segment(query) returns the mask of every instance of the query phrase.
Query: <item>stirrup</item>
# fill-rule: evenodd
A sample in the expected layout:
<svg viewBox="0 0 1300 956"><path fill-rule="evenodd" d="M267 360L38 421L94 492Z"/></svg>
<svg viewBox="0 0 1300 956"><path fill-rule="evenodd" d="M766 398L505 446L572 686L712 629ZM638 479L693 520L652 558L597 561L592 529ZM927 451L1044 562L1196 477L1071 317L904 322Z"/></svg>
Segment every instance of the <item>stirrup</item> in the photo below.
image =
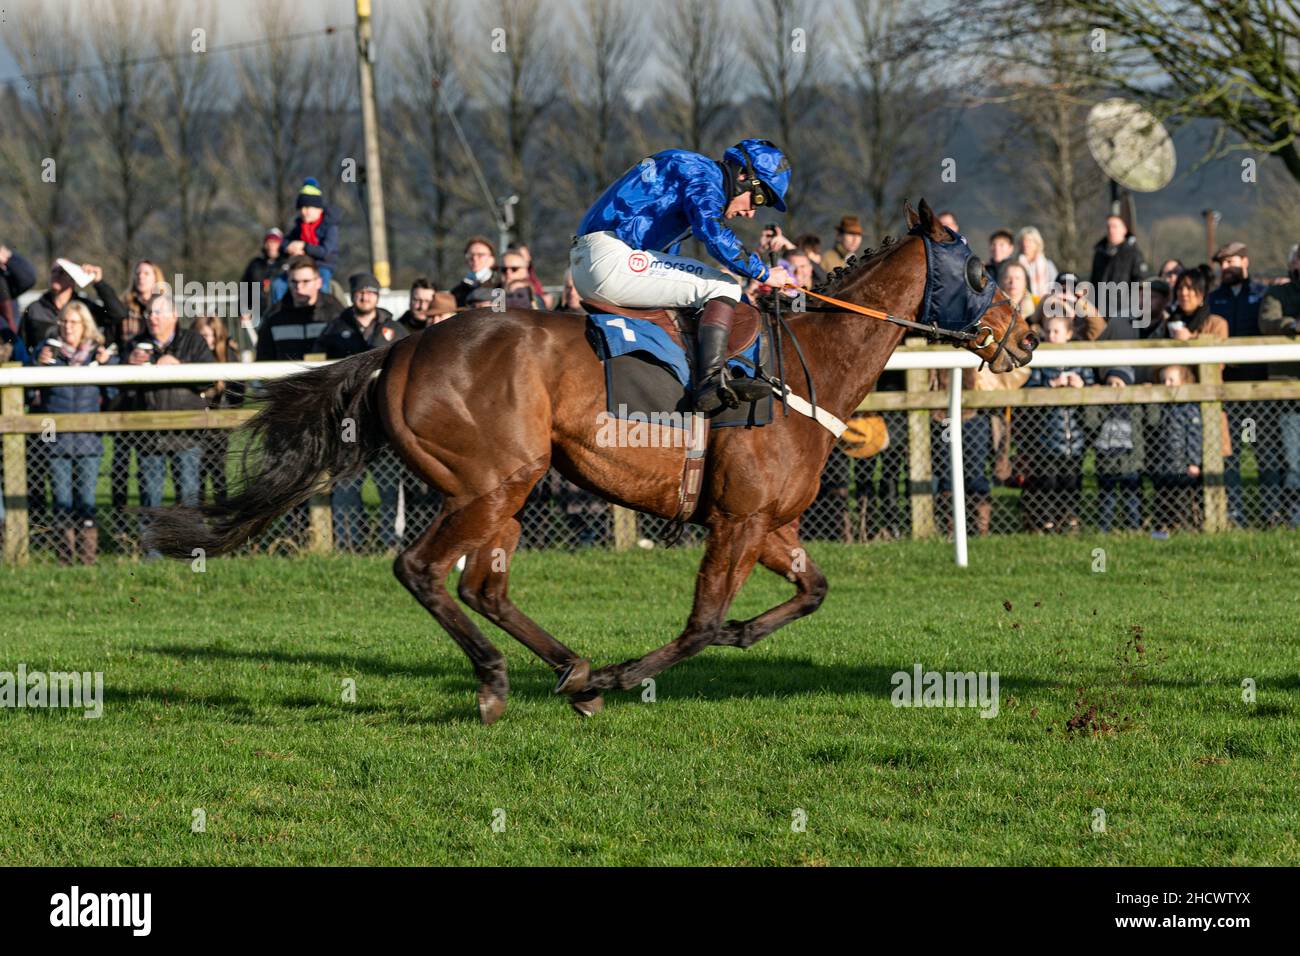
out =
<svg viewBox="0 0 1300 956"><path fill-rule="evenodd" d="M733 409L739 407L740 401L734 389L730 387L724 376L720 375L715 379L711 379L703 383L696 393L694 404L697 411L706 414L711 414L724 408Z"/></svg>
<svg viewBox="0 0 1300 956"><path fill-rule="evenodd" d="M740 375L731 377L728 383L729 391L743 403L749 403L758 401L773 393L772 386L761 379Z"/></svg>

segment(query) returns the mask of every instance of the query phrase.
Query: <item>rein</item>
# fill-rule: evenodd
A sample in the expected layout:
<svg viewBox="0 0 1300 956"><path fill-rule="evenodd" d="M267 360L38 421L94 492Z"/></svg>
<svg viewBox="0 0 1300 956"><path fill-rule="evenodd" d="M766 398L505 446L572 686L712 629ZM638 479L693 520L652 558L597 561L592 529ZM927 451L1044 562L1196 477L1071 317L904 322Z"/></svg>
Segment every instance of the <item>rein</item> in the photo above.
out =
<svg viewBox="0 0 1300 956"><path fill-rule="evenodd" d="M903 318L881 311L862 306L806 289L791 285L783 288L796 290L837 308L833 311L847 311L884 321L897 325L922 331L931 340L949 339L956 345L974 340L980 336L979 331L953 331ZM986 340L980 347L985 347L993 342ZM817 309L806 311L823 311Z"/></svg>

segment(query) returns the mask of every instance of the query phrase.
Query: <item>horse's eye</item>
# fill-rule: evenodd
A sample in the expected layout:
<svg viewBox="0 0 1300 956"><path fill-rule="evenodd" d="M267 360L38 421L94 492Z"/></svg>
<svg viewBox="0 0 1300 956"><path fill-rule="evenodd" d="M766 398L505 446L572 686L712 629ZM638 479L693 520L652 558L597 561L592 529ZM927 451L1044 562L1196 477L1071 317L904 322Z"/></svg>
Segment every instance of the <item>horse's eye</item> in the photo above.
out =
<svg viewBox="0 0 1300 956"><path fill-rule="evenodd" d="M966 261L966 278L969 286L977 293L983 292L989 282L989 277L979 257L971 255Z"/></svg>

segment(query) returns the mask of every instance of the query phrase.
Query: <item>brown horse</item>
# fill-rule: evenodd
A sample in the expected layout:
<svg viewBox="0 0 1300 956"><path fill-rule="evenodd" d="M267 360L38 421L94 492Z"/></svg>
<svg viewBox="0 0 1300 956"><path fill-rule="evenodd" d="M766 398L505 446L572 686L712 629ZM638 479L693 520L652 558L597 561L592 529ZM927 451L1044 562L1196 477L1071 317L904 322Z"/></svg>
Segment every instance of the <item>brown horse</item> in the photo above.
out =
<svg viewBox="0 0 1300 956"><path fill-rule="evenodd" d="M268 404L249 425L261 457L246 465L242 491L223 506L155 511L151 540L163 553L188 559L196 546L213 555L228 551L333 480L355 476L383 443L390 443L411 470L445 495L445 505L435 522L395 560L394 574L464 650L479 680L478 705L482 722L493 723L504 709L508 688L505 661L444 586L452 565L468 556L457 590L464 603L525 644L553 669L576 711L590 715L603 707L602 690L627 689L714 644L746 648L779 628L818 609L827 591L827 580L800 547L797 519L813 500L835 437L819 423L800 414L780 415L762 428L730 428L713 433L702 492L691 521L709 529L689 620L680 636L641 658L596 669L525 615L507 597L508 563L521 534L519 516L530 491L552 465L572 481L613 503L667 518L676 512L684 453L681 447L602 447L595 436L605 404L603 369L586 341L583 316L511 310L500 314L468 313L377 350L267 385ZM850 312L808 312L789 319L813 375L818 405L844 420L870 391L904 333L903 328ZM907 317L919 315L927 287L926 241L951 239L923 200L918 213L907 206L910 235L862 257L836 275L828 292L841 300ZM983 335L965 345L1000 372L1027 362L1036 341L1000 293L979 319ZM792 598L747 621L725 621L726 612L756 562L795 584ZM793 375L790 386L807 399L802 377Z"/></svg>

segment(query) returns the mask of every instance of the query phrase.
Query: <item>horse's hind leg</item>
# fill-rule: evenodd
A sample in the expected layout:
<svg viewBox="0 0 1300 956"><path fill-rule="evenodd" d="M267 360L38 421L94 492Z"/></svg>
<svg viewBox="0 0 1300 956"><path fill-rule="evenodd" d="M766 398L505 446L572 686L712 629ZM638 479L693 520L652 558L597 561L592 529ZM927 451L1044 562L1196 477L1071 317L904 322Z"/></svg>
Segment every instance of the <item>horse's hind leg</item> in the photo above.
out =
<svg viewBox="0 0 1300 956"><path fill-rule="evenodd" d="M407 549L394 562L394 574L466 653L480 682L477 696L480 716L484 724L492 724L504 711L508 690L506 664L503 656L485 637L446 589L445 582L451 566L462 555L476 551L519 506L517 486L507 482L489 494L463 503L448 502L446 511Z"/></svg>
<svg viewBox="0 0 1300 956"><path fill-rule="evenodd" d="M586 661L555 638L522 612L508 597L509 564L517 546L521 531L521 526L517 514L507 519L485 543L468 560L459 582L458 593L468 606L511 635L539 656L558 675L573 664L584 670L589 667ZM572 701L573 709L589 717L603 708L603 700L597 692L575 695Z"/></svg>
<svg viewBox="0 0 1300 956"><path fill-rule="evenodd" d="M816 611L821 604L828 589L826 578L807 555L798 538L797 521L770 533L764 541L758 560L764 567L793 582L797 589L795 595L788 600L747 621L728 621L713 643L719 645L747 648L786 624Z"/></svg>

